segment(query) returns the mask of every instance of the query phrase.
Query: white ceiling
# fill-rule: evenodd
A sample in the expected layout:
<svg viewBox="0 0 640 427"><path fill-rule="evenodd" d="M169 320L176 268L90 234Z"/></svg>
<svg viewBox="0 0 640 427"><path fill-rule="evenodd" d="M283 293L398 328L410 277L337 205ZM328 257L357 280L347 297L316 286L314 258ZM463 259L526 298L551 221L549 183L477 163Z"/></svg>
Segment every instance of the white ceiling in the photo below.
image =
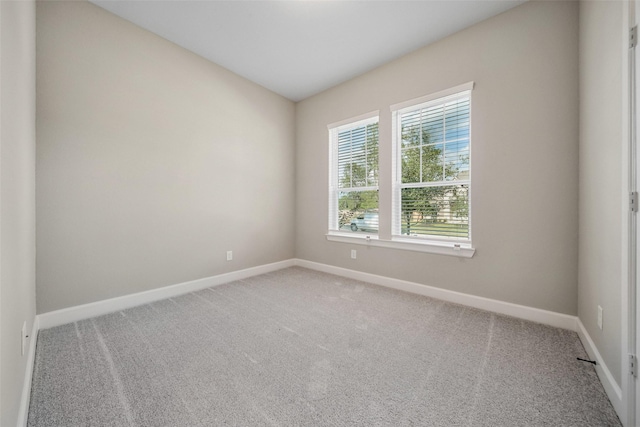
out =
<svg viewBox="0 0 640 427"><path fill-rule="evenodd" d="M329 88L419 48L525 2L527 0L496 0L468 1L438 0L406 1L402 0L372 1L220 1L89 0L93 3L244 77L294 101L298 101Z"/></svg>

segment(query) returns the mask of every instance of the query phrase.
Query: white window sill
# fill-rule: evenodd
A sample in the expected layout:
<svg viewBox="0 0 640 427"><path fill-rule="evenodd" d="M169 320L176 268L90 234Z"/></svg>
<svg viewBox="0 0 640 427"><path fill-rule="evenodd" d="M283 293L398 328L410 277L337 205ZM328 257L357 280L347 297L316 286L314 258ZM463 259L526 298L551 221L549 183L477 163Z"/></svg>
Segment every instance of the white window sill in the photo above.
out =
<svg viewBox="0 0 640 427"><path fill-rule="evenodd" d="M381 239L376 235L368 236L364 234L357 235L344 233L338 233L334 232L326 235L327 240L337 242L364 245L378 247L389 248L452 256L464 258L472 258L476 250L468 244L460 244L457 247L454 243L430 241L420 241L399 239L385 240Z"/></svg>

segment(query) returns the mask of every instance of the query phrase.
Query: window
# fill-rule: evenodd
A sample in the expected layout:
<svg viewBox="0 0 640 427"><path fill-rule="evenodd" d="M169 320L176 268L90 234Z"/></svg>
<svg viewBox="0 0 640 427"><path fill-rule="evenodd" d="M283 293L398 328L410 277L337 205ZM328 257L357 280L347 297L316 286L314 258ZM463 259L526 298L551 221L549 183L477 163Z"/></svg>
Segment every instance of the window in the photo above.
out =
<svg viewBox="0 0 640 427"><path fill-rule="evenodd" d="M442 241L470 242L469 202L470 188L470 120L471 90L463 91L393 110L395 159L392 225L392 236Z"/></svg>
<svg viewBox="0 0 640 427"><path fill-rule="evenodd" d="M384 128L379 135L379 111L329 125L329 211L327 240L457 256L471 258L475 251L471 244L471 92L475 83L471 82L447 90L390 106L388 119L391 129ZM382 200L378 190L379 181L383 184ZM380 173L379 164L391 166Z"/></svg>
<svg viewBox="0 0 640 427"><path fill-rule="evenodd" d="M329 231L365 234L377 234L379 221L378 212L379 205L378 194L378 166L379 162L378 145L378 118L377 113L372 116L353 120L344 124L333 125L329 126L331 163L330 170L330 196Z"/></svg>

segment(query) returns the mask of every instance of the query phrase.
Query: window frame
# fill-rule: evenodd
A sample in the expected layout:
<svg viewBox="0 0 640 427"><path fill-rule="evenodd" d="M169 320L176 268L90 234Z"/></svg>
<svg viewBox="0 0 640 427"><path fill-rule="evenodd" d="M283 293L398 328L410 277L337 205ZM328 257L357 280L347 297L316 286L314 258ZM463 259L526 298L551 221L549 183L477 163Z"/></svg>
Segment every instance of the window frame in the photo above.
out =
<svg viewBox="0 0 640 427"><path fill-rule="evenodd" d="M347 232L339 230L338 199L338 194L346 189L341 188L339 184L338 136L340 132L347 130L369 125L375 123L379 124L379 110L368 113L328 125L329 137L329 197L328 234L348 236L367 239L378 238L378 233L363 233ZM370 191L379 191L379 184L380 180L379 171L379 167L380 157L378 157L378 181L375 186L351 187L346 190L359 192ZM380 145L380 138L378 132L378 150Z"/></svg>
<svg viewBox="0 0 640 427"><path fill-rule="evenodd" d="M397 242L438 245L453 244L456 250L463 248L472 249L472 210L471 197L472 175L472 109L472 92L475 82L470 82L449 89L400 103L391 106L392 124L392 185L391 240ZM442 104L464 98L469 98L469 174L466 180L450 181L444 179L436 182L402 183L402 135L401 116L406 113ZM464 238L432 235L413 236L401 234L401 192L403 188L447 187L445 186L466 185L468 193L468 237ZM446 144L446 136L441 143Z"/></svg>
<svg viewBox="0 0 640 427"><path fill-rule="evenodd" d="M393 234L393 219L395 202L399 202L399 192L395 189L399 170L396 137L397 133L394 112L465 91L469 91L470 106L469 147L469 192L471 196L471 152L472 128L471 124L472 104L471 92L474 87L474 81L390 106L390 114L381 120L379 111L375 111L328 125L329 135L329 208L327 240L334 242L395 249L466 258L472 258L476 251L471 242L471 197L469 197L469 239L464 241L440 240ZM376 117L379 128L379 149L378 192L382 182L390 191L383 200L379 197L379 215L380 221L378 234L350 233L336 229L338 225L338 209L337 193L339 192L337 166L337 139L338 128ZM383 226L383 219L387 222L386 226L391 226L391 231ZM391 133L386 127L388 122L391 126ZM382 167L383 163L391 167L388 169ZM383 172L391 170L391 175ZM383 211L382 206L387 206Z"/></svg>

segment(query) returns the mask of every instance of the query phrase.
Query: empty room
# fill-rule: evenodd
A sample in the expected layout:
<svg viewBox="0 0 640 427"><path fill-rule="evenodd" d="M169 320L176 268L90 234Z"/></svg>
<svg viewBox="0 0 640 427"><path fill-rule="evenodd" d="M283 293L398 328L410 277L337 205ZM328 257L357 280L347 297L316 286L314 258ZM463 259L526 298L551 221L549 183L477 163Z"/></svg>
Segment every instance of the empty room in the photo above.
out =
<svg viewBox="0 0 640 427"><path fill-rule="evenodd" d="M17 426L626 426L640 426L637 356L640 329L638 311L638 261L637 38L636 0L326 1L0 0L0 427Z"/></svg>

